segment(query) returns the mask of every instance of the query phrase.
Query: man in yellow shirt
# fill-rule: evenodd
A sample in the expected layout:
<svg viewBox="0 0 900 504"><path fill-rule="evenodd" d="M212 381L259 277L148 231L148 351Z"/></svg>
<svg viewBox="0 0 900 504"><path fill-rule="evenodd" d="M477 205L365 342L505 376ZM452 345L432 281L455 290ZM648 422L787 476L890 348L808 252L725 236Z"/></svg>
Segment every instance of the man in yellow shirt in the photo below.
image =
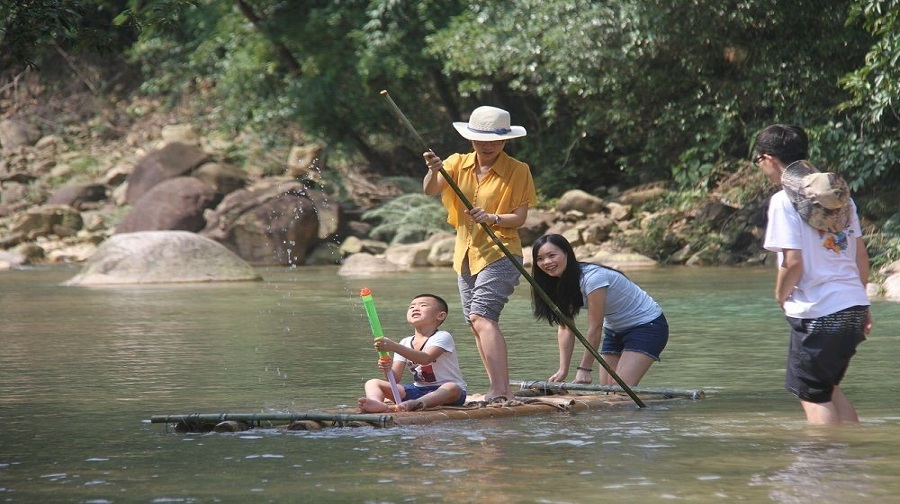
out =
<svg viewBox="0 0 900 504"><path fill-rule="evenodd" d="M490 383L485 399L489 402L503 402L514 397L509 381L507 344L499 328L499 315L519 281L520 271L494 242L480 224L490 225L496 236L521 264L522 260L522 245L517 231L527 219L528 207L536 205L536 190L528 165L511 157L503 151L509 139L526 136L525 127L511 126L509 112L498 108L483 105L473 111L468 122L453 122L454 128L472 144L473 153L453 154L443 161L431 151L422 154L429 168L423 180L423 191L429 195L441 194L442 201L448 212L448 222L457 230L453 266L458 275L458 284L465 317L475 335L476 343ZM474 207L469 211L440 173L441 166Z"/></svg>

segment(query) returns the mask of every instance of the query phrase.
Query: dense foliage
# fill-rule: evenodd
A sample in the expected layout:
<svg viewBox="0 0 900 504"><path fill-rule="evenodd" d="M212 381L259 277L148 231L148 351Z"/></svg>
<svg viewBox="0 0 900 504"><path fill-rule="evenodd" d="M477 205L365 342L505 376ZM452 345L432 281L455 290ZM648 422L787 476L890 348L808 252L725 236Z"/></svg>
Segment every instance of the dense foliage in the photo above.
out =
<svg viewBox="0 0 900 504"><path fill-rule="evenodd" d="M427 196L421 193L408 193L400 196L376 208L367 211L362 214L362 219L376 223L368 235L373 238L382 240L391 244L416 243L423 241L431 236L442 232L449 233L453 231L446 221L446 211L438 199Z"/></svg>
<svg viewBox="0 0 900 504"><path fill-rule="evenodd" d="M900 147L897 102L900 97L900 0L683 0L554 1L530 0L309 0L290 2L271 0L0 0L0 68L49 65L61 51L103 50L127 57L143 70L143 90L171 101L189 100L207 105L208 114L232 132L253 130L274 145L296 142L297 130L347 156L361 156L373 170L386 176L420 173L419 147L391 114L378 92L387 88L427 142L440 154L468 148L448 125L479 104L494 104L510 110L515 123L527 126L530 136L509 145L513 154L531 164L541 191L550 198L573 186L596 192L612 185L666 179L681 187L702 190L746 159L754 132L770 122L792 122L808 127L815 141L817 164L844 173L858 192L896 189Z"/></svg>

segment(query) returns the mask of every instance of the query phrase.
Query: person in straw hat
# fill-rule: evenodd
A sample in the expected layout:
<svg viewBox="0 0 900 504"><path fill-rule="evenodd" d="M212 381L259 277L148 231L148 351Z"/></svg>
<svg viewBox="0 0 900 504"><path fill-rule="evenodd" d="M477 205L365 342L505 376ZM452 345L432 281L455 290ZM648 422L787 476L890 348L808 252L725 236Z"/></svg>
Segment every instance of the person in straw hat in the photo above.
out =
<svg viewBox="0 0 900 504"><path fill-rule="evenodd" d="M529 208L537 203L536 192L532 176L528 165L509 156L504 150L509 140L526 136L526 128L511 125L510 114L503 109L483 105L472 112L467 122L454 122L453 126L461 136L471 143L472 151L464 154L455 153L442 160L432 150L422 154L429 169L423 180L423 191L429 195L440 195L448 214L447 222L456 229L453 266L458 276L458 285L465 318L475 336L476 344L490 382L485 401L502 403L514 397L509 381L507 344L499 326L499 315L519 281L520 271L493 241L481 224L489 225L494 233L521 265L523 252L517 229L525 223ZM442 167L474 207L469 211L441 174Z"/></svg>
<svg viewBox="0 0 900 504"><path fill-rule="evenodd" d="M845 181L835 173L822 173L807 160L808 140L804 129L793 125L773 124L757 133L753 149L753 161L775 185L783 188L770 199L764 248L777 253L778 270L774 295L783 310L791 329L785 388L798 397L810 424L828 424L858 421L857 413L839 385L859 344L864 341L872 323L866 289L869 273L869 261L856 209Z"/></svg>

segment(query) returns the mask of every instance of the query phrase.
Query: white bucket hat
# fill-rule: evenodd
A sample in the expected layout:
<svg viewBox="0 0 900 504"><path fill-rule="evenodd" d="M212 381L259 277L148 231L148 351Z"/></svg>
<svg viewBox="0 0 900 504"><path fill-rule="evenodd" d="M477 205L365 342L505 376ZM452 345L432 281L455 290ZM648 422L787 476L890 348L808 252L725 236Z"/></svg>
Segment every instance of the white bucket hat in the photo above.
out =
<svg viewBox="0 0 900 504"><path fill-rule="evenodd" d="M782 185L792 204L803 220L816 229L832 233L843 232L850 222L849 188L843 178L833 173L819 172L817 168L807 161L801 160L790 164L784 171L782 175Z"/></svg>
<svg viewBox="0 0 900 504"><path fill-rule="evenodd" d="M510 125L510 114L505 110L489 106L482 106L475 109L471 114L468 122L454 122L453 125L460 135L469 140L484 141L506 140L526 136L526 131L524 127Z"/></svg>

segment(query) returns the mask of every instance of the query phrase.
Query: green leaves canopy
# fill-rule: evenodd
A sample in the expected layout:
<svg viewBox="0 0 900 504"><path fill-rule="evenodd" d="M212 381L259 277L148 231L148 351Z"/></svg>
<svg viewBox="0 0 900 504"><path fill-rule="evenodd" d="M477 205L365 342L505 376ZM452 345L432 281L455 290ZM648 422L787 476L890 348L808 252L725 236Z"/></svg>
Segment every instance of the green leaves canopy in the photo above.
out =
<svg viewBox="0 0 900 504"><path fill-rule="evenodd" d="M377 93L387 88L435 151L444 154L469 148L449 125L479 104L500 105L530 131L527 138L510 143L510 152L531 165L541 191L551 197L573 186L594 192L616 184L663 179L686 187L705 188L733 162L745 162L754 132L773 121L803 124L812 133L818 165L845 173L855 189L897 187L891 175L899 160L897 99L900 94L898 0L798 0L684 0L555 1L447 0L308 0L292 2L265 0L0 1L0 53L7 68L44 61L56 43L67 48L106 46L130 56L145 72L144 90L176 101L187 99L204 104L208 113L234 132L253 131L275 145L296 142L301 134L329 144L332 151L363 158L372 169L384 175L420 175L420 150L393 117ZM117 27L104 39L96 26Z"/></svg>

